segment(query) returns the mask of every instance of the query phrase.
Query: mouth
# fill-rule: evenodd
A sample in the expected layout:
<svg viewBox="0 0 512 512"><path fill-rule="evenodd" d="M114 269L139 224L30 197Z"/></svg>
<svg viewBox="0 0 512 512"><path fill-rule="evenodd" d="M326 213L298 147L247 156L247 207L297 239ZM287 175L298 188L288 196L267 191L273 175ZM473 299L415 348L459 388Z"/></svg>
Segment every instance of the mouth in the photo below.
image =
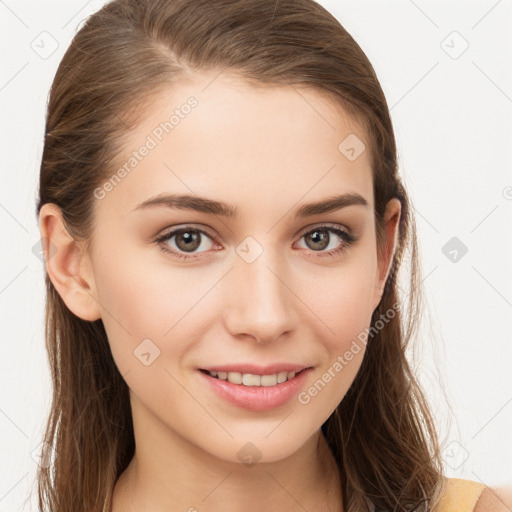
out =
<svg viewBox="0 0 512 512"><path fill-rule="evenodd" d="M288 367L287 370L297 370L295 371L286 371L281 367L282 371L275 371L271 373L266 370L256 373L254 369L252 373L239 371L235 371L231 368L213 369L199 369L199 373L212 391L219 397L239 407L254 411L268 411L286 405L304 386L307 375L314 369L310 367L303 367Z"/></svg>
<svg viewBox="0 0 512 512"><path fill-rule="evenodd" d="M272 387L291 380L308 368L305 368L296 372L290 372L284 371L271 374L261 374L245 373L233 371L228 372L226 371L213 371L201 369L200 371L214 378L235 384L251 387L259 386L266 387Z"/></svg>

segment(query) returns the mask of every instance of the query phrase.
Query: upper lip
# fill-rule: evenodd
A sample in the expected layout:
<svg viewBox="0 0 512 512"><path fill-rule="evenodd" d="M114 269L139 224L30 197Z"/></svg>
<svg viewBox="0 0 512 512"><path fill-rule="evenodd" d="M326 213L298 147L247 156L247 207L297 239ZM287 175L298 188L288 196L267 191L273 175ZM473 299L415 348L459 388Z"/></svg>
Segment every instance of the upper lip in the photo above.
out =
<svg viewBox="0 0 512 512"><path fill-rule="evenodd" d="M308 365L285 363L276 363L264 366L251 363L234 363L226 365L217 365L201 368L203 370L219 372L238 372L243 374L266 375L276 374L282 372L293 372L297 373L309 367Z"/></svg>

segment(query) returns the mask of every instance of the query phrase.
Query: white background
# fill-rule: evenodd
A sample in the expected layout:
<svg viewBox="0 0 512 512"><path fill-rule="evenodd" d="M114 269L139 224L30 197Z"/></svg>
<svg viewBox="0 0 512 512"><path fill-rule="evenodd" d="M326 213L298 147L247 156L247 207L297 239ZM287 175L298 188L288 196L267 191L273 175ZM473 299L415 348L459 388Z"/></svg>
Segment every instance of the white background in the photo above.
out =
<svg viewBox="0 0 512 512"><path fill-rule="evenodd" d="M481 481L495 488L503 500L512 486L512 278L512 174L511 170L512 70L512 0L453 1L397 0L390 1L326 0L319 2L335 15L365 51L376 71L390 105L399 150L400 170L415 208L426 297L423 325L416 343L420 375L437 417L447 475ZM98 0L38 1L1 0L0 5L0 68L1 142L0 223L2 242L0 273L0 309L2 332L0 419L2 458L0 481L0 512L37 510L34 479L37 462L31 454L38 447L51 396L50 380L43 338L44 278L42 263L31 251L40 238L35 213L37 183L42 147L46 97L58 64L80 22L104 4ZM443 252L443 248L454 236L469 249L454 263Z"/></svg>

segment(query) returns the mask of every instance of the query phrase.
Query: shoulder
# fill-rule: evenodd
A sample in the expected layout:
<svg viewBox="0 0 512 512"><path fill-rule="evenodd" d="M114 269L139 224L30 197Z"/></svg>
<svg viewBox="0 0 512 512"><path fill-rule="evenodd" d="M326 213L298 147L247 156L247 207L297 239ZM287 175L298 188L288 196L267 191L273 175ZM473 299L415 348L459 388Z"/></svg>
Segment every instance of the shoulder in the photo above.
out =
<svg viewBox="0 0 512 512"><path fill-rule="evenodd" d="M510 512L510 509L506 505L497 495L494 490L489 487L484 487L474 509L474 512Z"/></svg>
<svg viewBox="0 0 512 512"><path fill-rule="evenodd" d="M467 512L511 512L506 509L501 509L496 507L496 499L499 503L499 498L495 496L492 490L482 483L468 479L456 478L448 478L444 477L441 489L443 494L434 510L437 512Z"/></svg>

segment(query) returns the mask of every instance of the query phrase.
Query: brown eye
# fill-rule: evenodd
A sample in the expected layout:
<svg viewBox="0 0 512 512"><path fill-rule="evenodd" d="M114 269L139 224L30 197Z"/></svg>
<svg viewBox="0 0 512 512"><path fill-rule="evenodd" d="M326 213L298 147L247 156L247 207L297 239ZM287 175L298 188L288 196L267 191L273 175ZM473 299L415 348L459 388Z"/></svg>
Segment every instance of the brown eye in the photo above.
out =
<svg viewBox="0 0 512 512"><path fill-rule="evenodd" d="M193 231L187 230L174 235L176 238L175 242L178 249L182 250L186 252L191 252L196 250L200 245L201 239L201 235Z"/></svg>
<svg viewBox="0 0 512 512"><path fill-rule="evenodd" d="M324 229L315 229L315 230L305 235L305 239L312 250L323 250L329 245L330 237L328 231Z"/></svg>
<svg viewBox="0 0 512 512"><path fill-rule="evenodd" d="M159 237L156 241L165 252L167 252L180 259L190 259L198 257L201 252L206 252L214 246L214 238L204 231L199 229L189 227L173 230ZM198 251L199 247L204 250Z"/></svg>
<svg viewBox="0 0 512 512"><path fill-rule="evenodd" d="M305 240L306 248L319 254L315 255L321 257L326 256L334 256L346 249L358 239L355 236L339 228L330 226L319 226L314 229L307 232L300 238Z"/></svg>

